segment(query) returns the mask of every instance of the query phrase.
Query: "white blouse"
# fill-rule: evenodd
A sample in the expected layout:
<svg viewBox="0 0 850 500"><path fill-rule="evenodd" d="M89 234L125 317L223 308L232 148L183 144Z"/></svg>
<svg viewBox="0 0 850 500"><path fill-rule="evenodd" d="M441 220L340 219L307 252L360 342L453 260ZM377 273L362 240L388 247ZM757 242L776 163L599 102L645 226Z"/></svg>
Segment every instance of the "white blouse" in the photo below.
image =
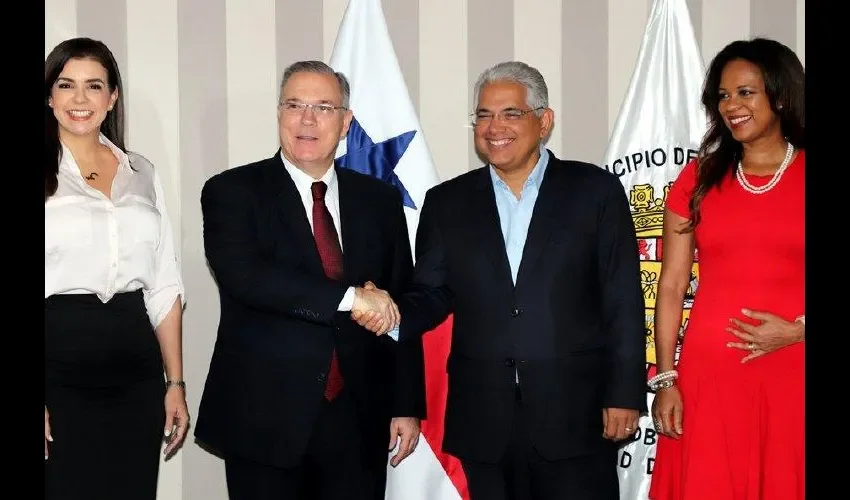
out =
<svg viewBox="0 0 850 500"><path fill-rule="evenodd" d="M178 295L185 306L184 289L174 250L174 240L160 179L152 164L145 158L135 153L125 154L101 134L100 142L110 148L119 161L111 191L112 199L87 184L70 150L65 145L58 171L58 190L45 203L45 298L55 294L96 294L105 304L117 293L135 291L142 288L147 312L152 325L156 328L170 311Z"/></svg>

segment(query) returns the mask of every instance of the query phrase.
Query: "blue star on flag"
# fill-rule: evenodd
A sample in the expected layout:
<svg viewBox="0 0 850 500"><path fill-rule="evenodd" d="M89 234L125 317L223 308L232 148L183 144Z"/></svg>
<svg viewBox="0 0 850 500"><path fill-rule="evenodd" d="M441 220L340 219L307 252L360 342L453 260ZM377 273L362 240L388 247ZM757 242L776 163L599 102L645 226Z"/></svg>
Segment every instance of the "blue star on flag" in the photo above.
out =
<svg viewBox="0 0 850 500"><path fill-rule="evenodd" d="M347 136L347 153L335 160L336 166L350 169L379 179L392 185L398 189L402 196L404 206L416 209L414 202L394 170L403 155L416 134L415 130L403 133L397 136L375 144L355 118L351 122Z"/></svg>

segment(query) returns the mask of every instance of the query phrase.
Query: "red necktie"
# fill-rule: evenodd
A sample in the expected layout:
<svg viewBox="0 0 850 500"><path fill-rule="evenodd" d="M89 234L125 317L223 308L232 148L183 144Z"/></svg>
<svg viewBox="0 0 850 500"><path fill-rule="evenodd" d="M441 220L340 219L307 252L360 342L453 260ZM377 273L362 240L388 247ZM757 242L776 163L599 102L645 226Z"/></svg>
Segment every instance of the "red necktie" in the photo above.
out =
<svg viewBox="0 0 850 500"><path fill-rule="evenodd" d="M325 203L325 196L328 186L323 182L319 181L312 184L311 188L313 199L313 209L312 207L314 237L326 276L335 280L341 280L343 276L343 256L339 241L332 217ZM341 374L335 348L332 357L325 392L325 396L328 401L332 401L342 389L344 384Z"/></svg>

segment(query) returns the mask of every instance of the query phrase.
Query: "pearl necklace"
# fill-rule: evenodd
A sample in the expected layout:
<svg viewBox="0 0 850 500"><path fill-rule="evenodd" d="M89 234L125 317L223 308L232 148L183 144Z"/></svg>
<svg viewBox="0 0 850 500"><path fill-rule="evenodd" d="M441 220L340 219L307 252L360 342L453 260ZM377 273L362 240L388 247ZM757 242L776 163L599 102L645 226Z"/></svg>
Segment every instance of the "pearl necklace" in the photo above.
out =
<svg viewBox="0 0 850 500"><path fill-rule="evenodd" d="M790 164L794 151L793 145L789 142L786 149L786 153L783 161L769 182L761 186L754 186L747 180L742 168L742 161L738 161L738 167L736 173L737 180L743 189L750 193L758 195L768 192L776 186L781 178L784 172Z"/></svg>

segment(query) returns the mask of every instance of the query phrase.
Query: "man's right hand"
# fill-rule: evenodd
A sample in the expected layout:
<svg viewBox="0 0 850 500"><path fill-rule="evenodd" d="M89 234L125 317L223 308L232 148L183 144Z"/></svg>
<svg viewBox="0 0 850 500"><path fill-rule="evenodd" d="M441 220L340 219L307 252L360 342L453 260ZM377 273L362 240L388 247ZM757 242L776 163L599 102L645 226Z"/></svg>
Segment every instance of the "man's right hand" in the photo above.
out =
<svg viewBox="0 0 850 500"><path fill-rule="evenodd" d="M400 321L400 314L397 306L390 296L388 292L377 288L372 282L367 282L363 287L355 288L355 296L351 316L359 325L378 335L383 335L399 325Z"/></svg>

